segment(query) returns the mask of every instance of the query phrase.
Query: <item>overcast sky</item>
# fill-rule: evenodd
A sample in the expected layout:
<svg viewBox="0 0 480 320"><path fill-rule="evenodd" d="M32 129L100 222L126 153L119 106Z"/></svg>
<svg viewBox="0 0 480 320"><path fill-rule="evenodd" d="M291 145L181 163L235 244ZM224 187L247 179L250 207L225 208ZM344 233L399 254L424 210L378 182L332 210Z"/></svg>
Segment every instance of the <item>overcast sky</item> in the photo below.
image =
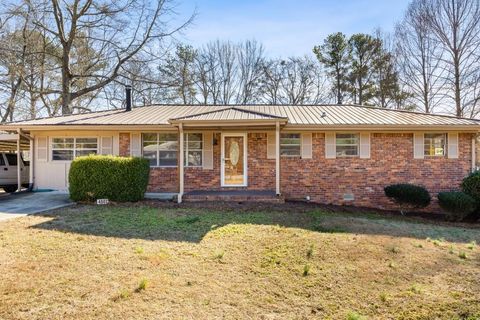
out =
<svg viewBox="0 0 480 320"><path fill-rule="evenodd" d="M255 39L263 43L268 55L285 57L293 55L301 55L311 52L313 46L322 42L325 36L331 33L339 31L349 34L361 32L368 33L379 27L387 31L392 31L395 23L400 20L410 0L260 0L181 0L177 10L182 16L191 13L196 10L198 14L193 24L184 34L183 40L197 46L216 39L238 41L248 39Z"/></svg>

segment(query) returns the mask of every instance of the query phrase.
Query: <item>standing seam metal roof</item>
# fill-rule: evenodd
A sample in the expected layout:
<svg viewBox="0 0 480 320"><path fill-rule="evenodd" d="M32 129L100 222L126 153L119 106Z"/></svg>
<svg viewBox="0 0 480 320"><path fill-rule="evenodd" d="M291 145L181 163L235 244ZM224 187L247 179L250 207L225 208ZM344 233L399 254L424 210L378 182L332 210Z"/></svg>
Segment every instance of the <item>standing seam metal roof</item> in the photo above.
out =
<svg viewBox="0 0 480 320"><path fill-rule="evenodd" d="M169 121L190 121L259 120L287 118L289 125L322 126L336 125L341 126L363 125L382 126L420 126L424 125L435 126L457 125L462 126L469 125L478 126L480 122L474 119L459 118L451 116L427 114L421 113L354 105L249 105L243 106L162 105L154 105L134 108L129 112L122 110L112 110L16 122L3 124L4 130L10 127L27 126L68 125L170 125Z"/></svg>

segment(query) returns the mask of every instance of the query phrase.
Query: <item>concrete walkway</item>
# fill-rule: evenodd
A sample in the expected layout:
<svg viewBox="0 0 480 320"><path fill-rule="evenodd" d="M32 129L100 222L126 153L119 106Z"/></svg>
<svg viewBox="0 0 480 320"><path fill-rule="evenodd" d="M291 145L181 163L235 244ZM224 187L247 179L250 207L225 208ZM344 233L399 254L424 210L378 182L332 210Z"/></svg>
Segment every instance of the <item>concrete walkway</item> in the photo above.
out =
<svg viewBox="0 0 480 320"><path fill-rule="evenodd" d="M7 195L2 195L0 198L0 222L12 218L48 211L74 204L70 201L68 193L54 192L26 192L28 193L23 193Z"/></svg>

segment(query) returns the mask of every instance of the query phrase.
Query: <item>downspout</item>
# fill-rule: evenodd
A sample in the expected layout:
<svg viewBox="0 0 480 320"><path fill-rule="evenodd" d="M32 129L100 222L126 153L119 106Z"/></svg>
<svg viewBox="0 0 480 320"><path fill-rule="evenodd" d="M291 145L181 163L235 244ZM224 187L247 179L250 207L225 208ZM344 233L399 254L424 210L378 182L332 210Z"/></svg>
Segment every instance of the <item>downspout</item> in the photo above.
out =
<svg viewBox="0 0 480 320"><path fill-rule="evenodd" d="M17 139L17 192L21 192L21 186L22 188L21 179L21 169L22 171L21 164L21 142L20 144L21 138L21 128L17 129L18 136Z"/></svg>
<svg viewBox="0 0 480 320"><path fill-rule="evenodd" d="M179 191L177 201L178 199L178 203L182 203L182 199L184 192L184 143L183 126L181 122L179 125L179 161L178 165L179 175Z"/></svg>
<svg viewBox="0 0 480 320"><path fill-rule="evenodd" d="M276 170L275 169L276 176L276 194L278 197L281 193L280 184L280 124L277 120L276 125L275 146L275 150Z"/></svg>
<svg viewBox="0 0 480 320"><path fill-rule="evenodd" d="M30 151L30 156L29 175L29 185L28 190L31 191L33 190L34 182L34 164L35 160L34 155L35 154L34 149L34 140L32 137L30 140L30 147L29 145Z"/></svg>

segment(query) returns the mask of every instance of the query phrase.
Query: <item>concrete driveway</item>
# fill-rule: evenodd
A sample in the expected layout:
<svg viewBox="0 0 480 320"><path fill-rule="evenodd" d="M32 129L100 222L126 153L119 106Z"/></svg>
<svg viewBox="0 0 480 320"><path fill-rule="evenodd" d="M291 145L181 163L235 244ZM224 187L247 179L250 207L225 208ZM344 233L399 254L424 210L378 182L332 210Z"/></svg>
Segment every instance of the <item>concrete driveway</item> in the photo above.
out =
<svg viewBox="0 0 480 320"><path fill-rule="evenodd" d="M70 200L68 194L59 192L31 192L27 193L23 193L7 195L2 195L0 198L0 221L2 221L13 218L47 211L71 205L73 204Z"/></svg>

